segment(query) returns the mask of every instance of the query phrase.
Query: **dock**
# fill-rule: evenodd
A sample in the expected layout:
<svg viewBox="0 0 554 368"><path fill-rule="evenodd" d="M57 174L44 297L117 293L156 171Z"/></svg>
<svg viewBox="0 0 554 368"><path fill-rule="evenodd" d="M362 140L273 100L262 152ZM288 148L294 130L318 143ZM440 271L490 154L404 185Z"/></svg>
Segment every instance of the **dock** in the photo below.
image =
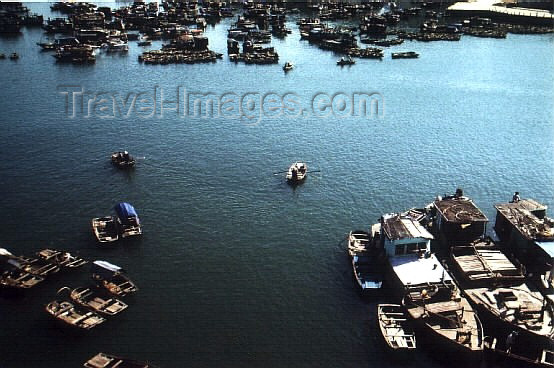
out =
<svg viewBox="0 0 554 368"><path fill-rule="evenodd" d="M496 5L500 2L493 0L478 0L466 2L458 2L447 8L448 12L454 15L486 17L501 22L520 24L549 26L552 27L554 24L554 14L546 10L518 7L511 7Z"/></svg>

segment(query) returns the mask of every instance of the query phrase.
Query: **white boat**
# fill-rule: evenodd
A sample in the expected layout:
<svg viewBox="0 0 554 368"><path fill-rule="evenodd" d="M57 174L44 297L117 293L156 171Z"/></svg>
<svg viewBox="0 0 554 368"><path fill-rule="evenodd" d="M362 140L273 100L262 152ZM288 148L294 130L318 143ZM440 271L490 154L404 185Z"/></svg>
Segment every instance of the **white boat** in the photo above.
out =
<svg viewBox="0 0 554 368"><path fill-rule="evenodd" d="M380 330L383 337L388 347L393 350L398 351L407 351L416 349L416 339L414 331L409 322L408 318L401 305L393 304L379 304L377 307L378 311L377 313Z"/></svg>
<svg viewBox="0 0 554 368"><path fill-rule="evenodd" d="M302 162L294 162L289 168L286 175L286 180L290 183L297 183L301 182L306 179L307 171L307 164Z"/></svg>

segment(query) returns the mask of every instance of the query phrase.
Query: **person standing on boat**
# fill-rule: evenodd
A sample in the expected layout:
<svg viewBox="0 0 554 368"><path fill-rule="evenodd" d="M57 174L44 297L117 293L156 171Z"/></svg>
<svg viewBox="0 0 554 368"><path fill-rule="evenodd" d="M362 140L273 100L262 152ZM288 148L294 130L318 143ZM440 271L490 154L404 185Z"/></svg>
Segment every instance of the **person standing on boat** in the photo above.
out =
<svg viewBox="0 0 554 368"><path fill-rule="evenodd" d="M506 343L507 352L510 353L512 348L515 344L518 336L518 332L517 331L513 331L507 336Z"/></svg>
<svg viewBox="0 0 554 368"><path fill-rule="evenodd" d="M513 196L512 201L512 203L518 203L521 199L519 194L520 193L516 191Z"/></svg>

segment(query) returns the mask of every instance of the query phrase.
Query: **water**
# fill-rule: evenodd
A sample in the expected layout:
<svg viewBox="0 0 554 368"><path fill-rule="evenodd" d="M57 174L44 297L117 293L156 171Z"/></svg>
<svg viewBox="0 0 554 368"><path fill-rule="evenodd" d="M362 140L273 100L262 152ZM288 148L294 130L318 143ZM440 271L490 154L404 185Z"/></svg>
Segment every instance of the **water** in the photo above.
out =
<svg viewBox="0 0 554 368"><path fill-rule="evenodd" d="M43 38L40 29L25 29L20 37L0 39L0 53L19 52L20 61L0 60L0 126L2 134L0 173L0 245L17 254L29 254L46 247L64 248L92 259L104 259L124 267L140 287L140 292L128 299L129 310L87 334L72 334L58 326L43 309L46 303L56 298L56 290L65 284L74 287L88 283L88 269L58 276L19 298L1 298L1 367L76 367L99 351L150 360L164 367L313 367L442 366L431 357L439 352L419 352L410 362L392 360L380 344L375 322L375 300L364 300L356 293L342 240L350 229L369 227L383 213L426 204L435 197L462 187L493 221L495 203L509 200L514 190L553 207L553 35L510 35L504 40L463 37L460 42L423 43L410 42L389 49L382 61L360 60L353 67L336 67L337 55L319 50L300 38L291 17L292 35L272 42L280 56L280 65L257 66L230 63L226 57L214 64L148 66L136 61L141 49L131 42L128 56L100 53L94 66L61 65L34 44ZM380 93L384 102L384 117L265 117L255 126L235 118L179 117L175 112L145 120L138 117L102 119L97 115L68 118L59 86L79 86L89 93L151 93L156 85L174 97L178 87L202 93L295 93L304 109L316 93ZM90 231L90 218L110 213L113 204L126 200L136 207L144 224L143 238L100 247ZM316 171L303 185L293 190L274 172L283 171L295 160L304 160ZM108 153L123 148L140 157L136 170L125 174L109 165ZM226 32L231 19L208 29L211 50L226 54ZM418 60L390 60L391 50L420 52ZM285 75L280 66L289 59L297 66ZM49 14L46 4L30 4L33 11Z"/></svg>

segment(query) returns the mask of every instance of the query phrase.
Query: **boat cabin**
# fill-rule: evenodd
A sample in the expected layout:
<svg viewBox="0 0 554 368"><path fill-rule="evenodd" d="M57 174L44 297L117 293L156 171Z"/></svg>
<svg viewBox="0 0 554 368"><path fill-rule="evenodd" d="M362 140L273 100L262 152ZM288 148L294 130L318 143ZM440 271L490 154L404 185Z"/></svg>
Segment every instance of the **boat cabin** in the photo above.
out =
<svg viewBox="0 0 554 368"><path fill-rule="evenodd" d="M409 216L400 214L387 214L382 216L381 221L381 243L387 255L389 264L393 272L400 284L403 293L420 286L427 288L432 285L444 285L452 283L452 278L443 267L440 262L430 250L430 241L434 238L421 224Z"/></svg>
<svg viewBox="0 0 554 368"><path fill-rule="evenodd" d="M432 203L436 213L433 225L435 234L442 244L449 247L457 243L463 243L472 241L480 238L485 235L488 219L470 198L463 196L463 191L459 188L453 196L439 197Z"/></svg>
<svg viewBox="0 0 554 368"><path fill-rule="evenodd" d="M121 236L123 238L130 236L138 235L142 234L142 230L139 218L137 212L131 204L124 202L117 204L114 208L118 218L118 226L120 230Z"/></svg>

